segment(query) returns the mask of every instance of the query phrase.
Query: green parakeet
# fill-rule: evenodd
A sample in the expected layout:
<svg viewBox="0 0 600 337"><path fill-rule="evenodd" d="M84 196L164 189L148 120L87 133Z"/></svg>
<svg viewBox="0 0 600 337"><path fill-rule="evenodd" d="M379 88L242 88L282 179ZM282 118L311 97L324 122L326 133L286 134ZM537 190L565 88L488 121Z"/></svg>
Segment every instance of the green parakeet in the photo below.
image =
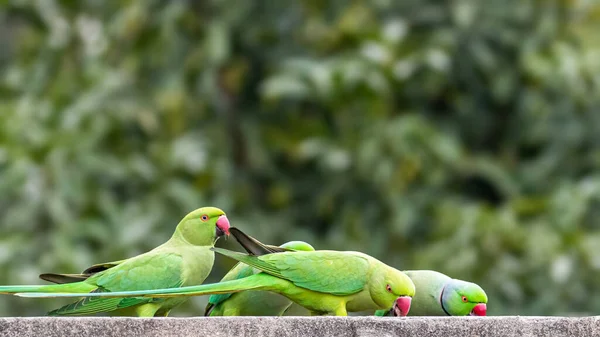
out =
<svg viewBox="0 0 600 337"><path fill-rule="evenodd" d="M84 301L94 302L96 297L134 297L139 301L141 297L164 298L229 293L251 290L263 290L275 292L284 296L309 310L314 315L329 315L346 316L348 312L384 309L393 309L396 315L405 316L409 311L412 297L415 292L415 286L406 274L389 266L370 256L358 252L326 251L291 251L257 256L249 255L218 248L211 248L216 252L235 259L263 272L239 279L219 283L173 289L165 289L86 294ZM25 293L16 295L26 297L77 297L82 295L73 293Z"/></svg>
<svg viewBox="0 0 600 337"><path fill-rule="evenodd" d="M173 235L166 243L146 253L121 261L96 265L89 268L82 274L44 274L50 279L61 284L47 285L15 286L0 286L0 293L47 292L102 293L120 291L169 288L201 284L211 271L214 260L214 253L211 249L218 238L229 233L230 224L224 212L216 207L203 207L191 212L183 218L177 226ZM132 315L144 317L167 316L171 309L184 302L184 298L159 299L153 298L103 298L93 299L85 298L50 312L49 315L84 315L105 312L109 312L116 315ZM83 281L71 282L82 277Z"/></svg>
<svg viewBox="0 0 600 337"><path fill-rule="evenodd" d="M287 298L269 291L240 291L242 292L213 295L210 296L205 312L205 316L281 316L293 303ZM259 271L239 261L219 282L222 282L239 279L258 273ZM314 251L313 247L307 243L300 241L292 241L279 246L297 251ZM232 234L234 232L232 227Z"/></svg>
<svg viewBox="0 0 600 337"><path fill-rule="evenodd" d="M428 270L413 270L409 271L404 271L412 280L416 288L416 292L413 298L410 315L415 316L485 316L487 309L487 295L481 287L474 283L451 278L439 272ZM378 310L375 315L378 316L393 315L395 313L384 310Z"/></svg>

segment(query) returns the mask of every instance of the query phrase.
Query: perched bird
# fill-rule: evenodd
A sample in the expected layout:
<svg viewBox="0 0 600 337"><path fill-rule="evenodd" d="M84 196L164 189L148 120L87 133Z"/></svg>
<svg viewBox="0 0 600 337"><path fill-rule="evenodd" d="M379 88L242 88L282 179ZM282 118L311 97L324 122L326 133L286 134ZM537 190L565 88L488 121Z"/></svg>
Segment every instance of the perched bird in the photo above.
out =
<svg viewBox="0 0 600 337"><path fill-rule="evenodd" d="M280 295L267 291L242 291L235 293L229 293L214 295L210 296L205 312L205 316L281 316L292 305L292 301ZM258 273L259 271L239 261L221 280L220 282L239 279ZM314 251L314 249L310 244L300 241L292 241L279 246L283 248L291 249L297 251ZM232 228L232 233L236 233L234 228ZM238 238L235 234L233 235Z"/></svg>
<svg viewBox="0 0 600 337"><path fill-rule="evenodd" d="M410 314L412 316L485 316L487 309L487 295L481 287L474 283L451 278L439 272L428 270L413 270L409 271L404 271L412 280L416 288L416 292L413 298ZM394 313L386 310L378 310L375 315L379 316L394 315Z"/></svg>
<svg viewBox="0 0 600 337"><path fill-rule="evenodd" d="M146 253L125 260L96 265L89 268L81 274L44 274L40 277L60 284L48 285L0 286L0 293L47 292L100 293L148 289L171 288L201 284L211 271L214 260L214 253L211 249L219 237L229 234L230 224L224 212L216 207L204 207L193 211L184 217L178 224L172 237L164 244ZM49 315L83 315L107 312L116 315L138 316L142 317L167 316L171 309L184 302L186 298L157 299L158 298L85 298L50 312Z"/></svg>
<svg viewBox="0 0 600 337"><path fill-rule="evenodd" d="M327 315L346 316L348 312L384 309L393 310L397 316L404 316L410 311L411 299L415 292L415 286L406 274L389 266L370 256L359 252L327 251L287 251L257 256L212 247L214 251L242 262L263 272L239 279L217 283L172 289L167 288L151 290L85 294L83 301L93 301L95 297L133 297L137 300L148 297L153 298L177 298L183 296L193 296L230 293L251 290L263 290L275 292L308 309L312 315ZM22 293L16 295L24 297L82 297L74 291L70 293Z"/></svg>

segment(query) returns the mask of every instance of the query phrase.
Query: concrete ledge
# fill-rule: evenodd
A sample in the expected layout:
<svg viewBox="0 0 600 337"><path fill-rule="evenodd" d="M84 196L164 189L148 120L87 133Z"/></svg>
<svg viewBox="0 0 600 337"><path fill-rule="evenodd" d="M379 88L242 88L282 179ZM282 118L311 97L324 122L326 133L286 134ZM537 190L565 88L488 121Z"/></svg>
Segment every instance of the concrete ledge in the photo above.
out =
<svg viewBox="0 0 600 337"><path fill-rule="evenodd" d="M183 318L109 318L102 317L68 318L35 317L29 318L0 318L0 336L52 337L57 336L104 336L108 337L121 336L176 336L183 337L192 336L213 337L272 336L276 337L293 336L304 337L333 336L356 337L415 336L444 336L448 337L489 336L497 337L502 336L600 336L600 321L597 316L577 318L555 317L533 317L506 316L502 317L441 317L437 318L425 317L394 318L362 317L229 317L207 318L203 317Z"/></svg>

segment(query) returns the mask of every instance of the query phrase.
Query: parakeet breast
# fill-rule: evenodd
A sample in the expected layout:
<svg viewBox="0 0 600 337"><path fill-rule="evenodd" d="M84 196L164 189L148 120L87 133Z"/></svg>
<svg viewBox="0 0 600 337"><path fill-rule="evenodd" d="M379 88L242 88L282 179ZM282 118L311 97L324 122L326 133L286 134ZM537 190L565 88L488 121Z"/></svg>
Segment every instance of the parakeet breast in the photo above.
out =
<svg viewBox="0 0 600 337"><path fill-rule="evenodd" d="M203 283L211 271L214 261L214 252L209 249L211 247L190 245L182 247L180 246L176 248L175 252L181 256L183 260L182 267L182 286L188 286L199 285ZM188 297L174 297L176 298L162 299L161 308L164 310L169 310L183 303L189 299Z"/></svg>
<svg viewBox="0 0 600 337"><path fill-rule="evenodd" d="M214 252L209 249L211 247L205 247L191 246L180 250L180 253L183 259L183 273L182 277L183 281L183 286L199 285L203 283L211 271L214 261Z"/></svg>

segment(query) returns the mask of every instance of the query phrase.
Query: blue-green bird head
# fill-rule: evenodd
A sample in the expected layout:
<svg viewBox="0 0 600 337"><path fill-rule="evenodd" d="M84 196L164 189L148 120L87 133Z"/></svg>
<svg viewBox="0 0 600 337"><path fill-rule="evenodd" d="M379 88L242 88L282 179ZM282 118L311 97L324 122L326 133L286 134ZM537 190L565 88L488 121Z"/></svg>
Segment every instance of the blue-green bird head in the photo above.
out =
<svg viewBox="0 0 600 337"><path fill-rule="evenodd" d="M449 315L454 316L486 316L488 299L484 290L478 284L455 279L450 279L445 285L442 291L441 300L442 309Z"/></svg>

